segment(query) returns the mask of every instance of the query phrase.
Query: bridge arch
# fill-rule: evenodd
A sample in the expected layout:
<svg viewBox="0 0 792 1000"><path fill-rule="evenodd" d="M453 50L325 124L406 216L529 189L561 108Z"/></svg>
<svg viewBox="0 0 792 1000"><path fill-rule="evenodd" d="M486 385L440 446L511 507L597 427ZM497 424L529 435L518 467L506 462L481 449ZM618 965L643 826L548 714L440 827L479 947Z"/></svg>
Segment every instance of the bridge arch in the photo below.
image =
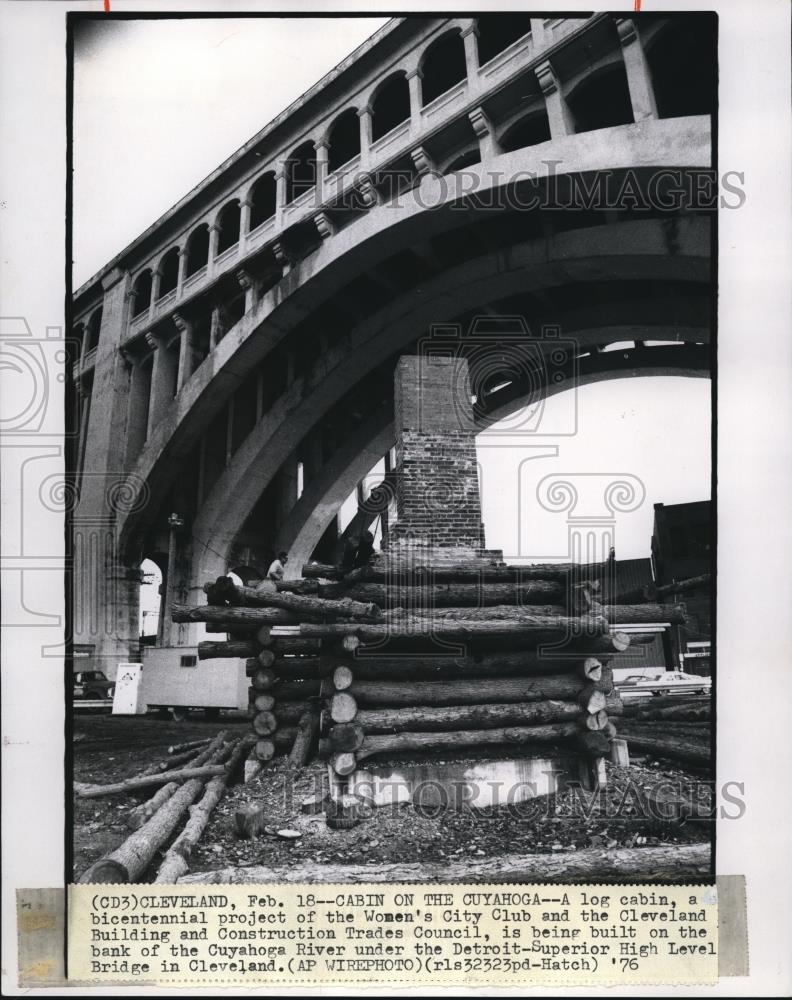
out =
<svg viewBox="0 0 792 1000"><path fill-rule="evenodd" d="M146 528L146 517L152 515L173 481L173 456L187 452L245 376L287 338L291 331L356 276L428 239L444 241L456 255L461 241L454 235L471 219L462 209L472 190L482 197L508 196L512 178L532 167L560 159L570 163L570 176L597 169L624 170L684 163L695 166L709 164L707 129L697 119L684 128L677 121L672 129L657 121L610 130L587 142L585 137L571 136L533 148L529 156L523 151L503 155L459 176L430 181L395 204L371 209L366 226L350 225L294 268L235 325L187 381L142 452L134 471L150 486L153 501L146 515L127 517L122 527L128 544ZM614 242L601 214L584 243L558 235L554 246L561 248L576 243L589 254L587 262L572 248L555 261L548 259L545 239L534 242L534 257L504 245L481 258L490 260L485 279L471 283L471 304L509 295L520 267L538 290L582 281L587 274L599 281L603 270L621 262L611 274L630 281L657 276L667 280L705 280L709 240L701 220L679 218L629 224L649 227L644 232L645 251L632 249L631 264L624 270L629 254L605 250ZM307 385L304 378L294 383L268 413L269 420L283 419ZM459 302L459 288L448 285L438 293L443 301ZM500 205L490 217L485 210L476 214L482 221L505 215ZM531 213L520 216L520 226L531 225ZM456 281L465 284L466 274L454 272ZM361 308L358 296L352 308Z"/></svg>
<svg viewBox="0 0 792 1000"><path fill-rule="evenodd" d="M512 247L507 263L498 250L445 270L423 286L419 303L410 294L396 299L354 328L342 343L323 354L319 370L293 382L233 457L206 498L194 524L197 580L204 578L226 559L236 533L279 468L329 409L362 382L387 357L405 351L441 316L452 322L463 311L483 308L528 290L542 294L569 287L572 273L576 284L584 283L587 277L601 283L654 280L692 284L707 281L709 236L707 220L692 220L680 230L680 252L670 258L662 238L662 223L655 220L576 230L549 239L534 240ZM701 338L702 328L686 324L671 332L650 326L656 300L649 295L641 315L653 339ZM603 325L574 338L581 349L624 340L624 325ZM618 358L604 355L608 372L619 367ZM643 260L636 260L636 247L644 247ZM609 317L620 316L615 305Z"/></svg>

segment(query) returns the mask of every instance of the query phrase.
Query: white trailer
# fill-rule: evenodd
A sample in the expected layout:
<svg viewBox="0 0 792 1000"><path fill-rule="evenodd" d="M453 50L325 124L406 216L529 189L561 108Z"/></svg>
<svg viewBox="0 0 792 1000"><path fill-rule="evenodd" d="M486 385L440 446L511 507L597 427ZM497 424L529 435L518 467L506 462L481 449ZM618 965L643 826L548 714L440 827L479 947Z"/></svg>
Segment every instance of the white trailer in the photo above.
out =
<svg viewBox="0 0 792 1000"><path fill-rule="evenodd" d="M248 680L246 676L244 659L219 658L198 660L197 647L143 647L142 701L150 709L170 710L174 718L185 718L190 709L203 708L207 715L217 715L223 709L246 710L248 705Z"/></svg>

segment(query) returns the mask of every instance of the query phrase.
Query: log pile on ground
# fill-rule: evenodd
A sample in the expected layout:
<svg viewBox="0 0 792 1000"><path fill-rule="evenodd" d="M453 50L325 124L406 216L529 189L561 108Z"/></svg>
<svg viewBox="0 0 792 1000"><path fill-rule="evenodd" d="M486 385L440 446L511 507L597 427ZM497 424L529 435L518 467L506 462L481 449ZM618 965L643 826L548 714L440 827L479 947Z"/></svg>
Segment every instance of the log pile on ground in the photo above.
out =
<svg viewBox="0 0 792 1000"><path fill-rule="evenodd" d="M250 746L250 737L230 740L224 730L208 741L197 741L185 752L193 755L188 767L178 771L162 771L155 765L136 777L115 784L103 785L75 785L76 793L83 798L134 792L160 783L160 787L151 798L132 808L127 816L127 824L133 832L117 848L94 863L77 880L84 884L116 884L140 881L159 853L166 850L154 881L164 883L173 883L187 872L190 853L200 837L217 802L222 798L228 783ZM189 812L189 817L182 831L167 848L168 843Z"/></svg>
<svg viewBox="0 0 792 1000"><path fill-rule="evenodd" d="M613 629L613 622L652 623L661 612L656 604L604 605L599 602L600 581L610 564L525 566L413 566L394 575L383 561L344 574L337 568L308 564L301 579L261 590L238 585L225 576L203 587L209 604L197 608L173 607L173 621L204 621L214 630L227 632L228 640L199 643L199 657L245 657L250 680L251 719L257 740L252 753L256 768L284 751L296 767L310 758L318 729L320 755L327 758L338 793L362 760L403 751L456 750L472 747L518 746L539 752L549 744L571 748L585 764L583 771L590 787L604 781L604 759L617 732L611 720L624 708L614 689L609 661L629 646L631 636ZM686 610L662 605L662 621L684 622ZM278 626L291 626L292 635L279 634Z"/></svg>

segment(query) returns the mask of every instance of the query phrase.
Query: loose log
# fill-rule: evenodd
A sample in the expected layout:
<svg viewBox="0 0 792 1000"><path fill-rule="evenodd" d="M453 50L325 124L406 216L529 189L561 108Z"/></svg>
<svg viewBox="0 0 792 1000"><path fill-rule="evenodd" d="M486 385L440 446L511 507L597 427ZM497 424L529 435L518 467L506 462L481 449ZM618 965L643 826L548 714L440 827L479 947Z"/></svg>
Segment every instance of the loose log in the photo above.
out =
<svg viewBox="0 0 792 1000"><path fill-rule="evenodd" d="M354 678L353 671L346 665L335 668L333 675L333 684L336 690L341 691L348 689L353 682Z"/></svg>
<svg viewBox="0 0 792 1000"><path fill-rule="evenodd" d="M274 671L268 668L260 668L252 675L251 684L257 692L268 692L272 690L277 683L278 678Z"/></svg>
<svg viewBox="0 0 792 1000"><path fill-rule="evenodd" d="M619 595L615 598L613 603L617 605L656 601L661 600L665 597L678 593L684 593L709 588L712 576L708 573L689 578L662 586L658 586L651 582L640 588Z"/></svg>
<svg viewBox="0 0 792 1000"><path fill-rule="evenodd" d="M338 692L332 696L330 704L330 714L334 722L339 723L345 723L350 722L355 718L357 711L357 704L355 698L350 694L346 692Z"/></svg>
<svg viewBox="0 0 792 1000"><path fill-rule="evenodd" d="M601 679L603 671L603 666L601 661L593 657L588 657L581 663L581 674L589 681L597 682Z"/></svg>
<svg viewBox="0 0 792 1000"><path fill-rule="evenodd" d="M443 706L481 703L485 697L493 702L522 702L577 698L581 688L581 680L572 674L561 674L513 678L504 677L488 679L485 685L475 680L423 681L407 682L379 681L353 681L349 689L359 706ZM600 681L592 682L595 690L608 693L613 689L612 670L603 668Z"/></svg>
<svg viewBox="0 0 792 1000"><path fill-rule="evenodd" d="M691 704L655 709L650 705L634 714L634 718L642 720L660 721L664 720L691 721L708 721L711 717L710 705L699 705Z"/></svg>
<svg viewBox="0 0 792 1000"><path fill-rule="evenodd" d="M158 790L151 798L132 809L127 815L126 822L128 827L133 830L138 829L154 815L158 810L175 792L180 786L175 782L171 782Z"/></svg>
<svg viewBox="0 0 792 1000"><path fill-rule="evenodd" d="M278 867L248 866L189 874L179 880L179 884L217 885L323 884L399 883L416 884L518 884L587 882L597 884L601 882L675 882L706 878L711 874L711 849L708 841L703 843L610 849L588 848L575 851L518 855L502 854L492 858L466 857L464 861L379 863L322 865L293 863Z"/></svg>
<svg viewBox="0 0 792 1000"><path fill-rule="evenodd" d="M168 754L175 754L180 752L197 748L204 747L211 742L211 737L189 741L172 745L168 747Z"/></svg>
<svg viewBox="0 0 792 1000"><path fill-rule="evenodd" d="M564 588L559 582L544 580L532 580L521 582L434 583L421 586L395 586L375 583L359 584L346 589L344 593L358 601L373 602L385 608L432 608L453 610L468 607L480 608L489 606L538 605L560 604L564 596Z"/></svg>
<svg viewBox="0 0 792 1000"><path fill-rule="evenodd" d="M671 605L659 604L637 604L633 605L604 605L601 612L609 623L623 625L668 622L672 624L686 624L689 620L686 609L684 604Z"/></svg>
<svg viewBox="0 0 792 1000"><path fill-rule="evenodd" d="M496 729L508 726L525 726L574 720L580 715L579 705L574 701L547 700L538 702L460 705L445 707L416 706L393 709L371 709L358 711L354 720L363 727L365 734L412 731L453 731L459 729Z"/></svg>
<svg viewBox="0 0 792 1000"><path fill-rule="evenodd" d="M252 641L229 641L225 642L207 641L198 642L198 656L199 660L218 658L242 658L255 657L261 648L259 642Z"/></svg>
<svg viewBox="0 0 792 1000"><path fill-rule="evenodd" d="M206 778L222 773L222 766L206 765L204 766L173 771L167 771L156 774L146 775L116 783L104 785L99 785L83 783L74 783L73 788L77 795L82 798L92 798L115 794L124 793L142 788L165 784L171 781L181 782L194 778Z"/></svg>
<svg viewBox="0 0 792 1000"><path fill-rule="evenodd" d="M275 743L271 740L262 739L257 741L254 747L254 753L257 759L265 762L271 760L275 754Z"/></svg>
<svg viewBox="0 0 792 1000"><path fill-rule="evenodd" d="M363 727L359 724L354 722L334 725L330 728L327 739L327 743L333 752L354 751L362 746L365 734Z"/></svg>
<svg viewBox="0 0 792 1000"><path fill-rule="evenodd" d="M579 727L573 722L560 722L554 724L539 726L447 732L402 732L388 735L366 736L362 748L356 752L357 761L379 754L388 754L407 751L422 752L431 750L452 751L493 745L529 745L533 743L544 743L568 740L576 736Z"/></svg>
<svg viewBox="0 0 792 1000"><path fill-rule="evenodd" d="M224 794L229 778L250 746L250 740L238 740L227 763L225 773L210 780L205 787L203 796L190 810L190 817L182 832L171 845L165 856L154 880L154 884L174 884L180 876L187 872L189 859L208 822L211 813Z"/></svg>
<svg viewBox="0 0 792 1000"><path fill-rule="evenodd" d="M308 759L313 741L318 729L318 714L311 712L305 712L301 717L298 724L296 736L290 753L289 762L290 766L299 768L304 766Z"/></svg>
<svg viewBox="0 0 792 1000"><path fill-rule="evenodd" d="M600 710L594 713L585 713L579 718L579 722L582 728L592 731L602 730L607 725L608 719L606 710Z"/></svg>
<svg viewBox="0 0 792 1000"><path fill-rule="evenodd" d="M271 735L278 727L278 721L272 711L263 711L257 713L252 722L252 726L254 731L258 736L263 737Z"/></svg>
<svg viewBox="0 0 792 1000"><path fill-rule="evenodd" d="M711 753L709 747L683 740L676 737L664 739L655 737L643 736L638 737L622 733L622 738L626 739L631 750L643 751L665 757L682 760L697 765L707 765L711 763Z"/></svg>
<svg viewBox="0 0 792 1000"><path fill-rule="evenodd" d="M607 701L606 696L595 684L587 684L580 692L578 698L578 702L581 708L586 712L593 714L604 709Z"/></svg>
<svg viewBox="0 0 792 1000"><path fill-rule="evenodd" d="M356 768L356 758L354 753L338 753L333 756L331 760L332 767L336 774L342 776L346 776L354 772Z"/></svg>
<svg viewBox="0 0 792 1000"><path fill-rule="evenodd" d="M598 731L587 731L578 732L576 739L576 743L581 752L588 757L599 757L609 753L609 742L604 730Z"/></svg>
<svg viewBox="0 0 792 1000"><path fill-rule="evenodd" d="M186 750L181 753L173 755L169 760L162 762L158 765L158 770L163 771L194 760L200 752L201 747L190 750Z"/></svg>
<svg viewBox="0 0 792 1000"><path fill-rule="evenodd" d="M253 704L256 712L272 711L275 705L275 699L271 694L261 693L254 698Z"/></svg>
<svg viewBox="0 0 792 1000"><path fill-rule="evenodd" d="M202 775L192 776L167 799L155 813L117 848L102 858L88 869L78 881L83 884L127 884L135 882L144 874L158 850L168 841L192 802L197 798L203 786ZM211 755L210 760L219 761L229 754L230 748L218 746ZM224 775L227 769L222 764L205 768Z"/></svg>

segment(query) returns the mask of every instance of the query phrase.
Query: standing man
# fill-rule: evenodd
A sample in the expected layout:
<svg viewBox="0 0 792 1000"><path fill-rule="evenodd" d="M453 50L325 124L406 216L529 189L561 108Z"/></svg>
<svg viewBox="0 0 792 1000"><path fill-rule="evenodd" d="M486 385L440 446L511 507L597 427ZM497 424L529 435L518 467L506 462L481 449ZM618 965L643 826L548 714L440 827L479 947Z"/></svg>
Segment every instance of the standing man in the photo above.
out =
<svg viewBox="0 0 792 1000"><path fill-rule="evenodd" d="M271 564L268 570L267 579L275 583L279 582L284 578L285 566L288 561L288 556L285 551L281 551L276 558Z"/></svg>

